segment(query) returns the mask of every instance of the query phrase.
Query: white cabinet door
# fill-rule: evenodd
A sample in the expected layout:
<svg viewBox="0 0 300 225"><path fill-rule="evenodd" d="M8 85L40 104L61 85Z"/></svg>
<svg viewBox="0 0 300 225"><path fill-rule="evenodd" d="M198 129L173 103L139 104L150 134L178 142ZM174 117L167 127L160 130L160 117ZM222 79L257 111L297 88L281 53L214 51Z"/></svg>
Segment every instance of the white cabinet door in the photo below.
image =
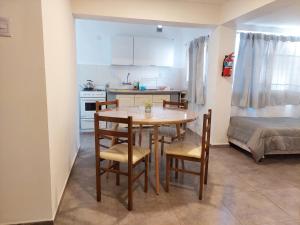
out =
<svg viewBox="0 0 300 225"><path fill-rule="evenodd" d="M135 95L135 106L144 106L146 102L147 103L152 103L152 95Z"/></svg>
<svg viewBox="0 0 300 225"><path fill-rule="evenodd" d="M153 95L153 103L161 103L162 105L163 101L163 100L170 101L170 95Z"/></svg>
<svg viewBox="0 0 300 225"><path fill-rule="evenodd" d="M112 38L112 42L111 46L112 50L112 59L111 61L112 65L133 65L133 37L131 36L116 36Z"/></svg>
<svg viewBox="0 0 300 225"><path fill-rule="evenodd" d="M168 39L164 38L142 37L134 37L134 63L135 65L152 66L165 66L169 67L173 66L174 56L174 45L173 40Z"/></svg>
<svg viewBox="0 0 300 225"><path fill-rule="evenodd" d="M117 95L116 98L117 99L119 100L119 105L125 107L134 106L134 95Z"/></svg>

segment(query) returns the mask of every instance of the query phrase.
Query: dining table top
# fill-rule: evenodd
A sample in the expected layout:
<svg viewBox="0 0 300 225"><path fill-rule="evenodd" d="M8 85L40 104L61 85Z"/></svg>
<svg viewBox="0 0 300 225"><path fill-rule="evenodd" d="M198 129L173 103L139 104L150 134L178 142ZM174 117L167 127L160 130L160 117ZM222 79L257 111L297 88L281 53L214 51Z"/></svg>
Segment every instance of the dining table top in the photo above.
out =
<svg viewBox="0 0 300 225"><path fill-rule="evenodd" d="M124 107L120 106L120 107L109 109L99 111L98 113L100 116L117 117L125 118L132 115L133 124L151 125L170 124L184 123L194 121L198 117L196 113L188 110L176 108L165 108L161 106L153 106L150 113L145 112L145 106L140 106Z"/></svg>

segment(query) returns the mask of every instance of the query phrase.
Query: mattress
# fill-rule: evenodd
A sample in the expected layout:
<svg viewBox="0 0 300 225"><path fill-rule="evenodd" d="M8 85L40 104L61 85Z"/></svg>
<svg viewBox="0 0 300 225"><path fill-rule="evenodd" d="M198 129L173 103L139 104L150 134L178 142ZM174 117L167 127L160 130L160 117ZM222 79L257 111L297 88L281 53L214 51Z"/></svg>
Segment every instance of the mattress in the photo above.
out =
<svg viewBox="0 0 300 225"><path fill-rule="evenodd" d="M244 144L248 147L256 161L258 161L266 155L271 154L300 154L300 118L280 117L231 117L229 126L228 131L228 139L234 139Z"/></svg>

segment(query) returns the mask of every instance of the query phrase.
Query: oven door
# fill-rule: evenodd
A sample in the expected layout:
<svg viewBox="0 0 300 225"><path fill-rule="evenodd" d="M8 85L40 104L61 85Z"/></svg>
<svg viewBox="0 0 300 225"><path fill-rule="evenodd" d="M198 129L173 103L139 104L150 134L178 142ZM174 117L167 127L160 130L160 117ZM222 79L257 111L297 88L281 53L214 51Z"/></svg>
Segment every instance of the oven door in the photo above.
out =
<svg viewBox="0 0 300 225"><path fill-rule="evenodd" d="M94 118L94 114L96 111L96 101L105 101L105 98L81 98L80 103L80 107L81 111L80 116L82 118Z"/></svg>

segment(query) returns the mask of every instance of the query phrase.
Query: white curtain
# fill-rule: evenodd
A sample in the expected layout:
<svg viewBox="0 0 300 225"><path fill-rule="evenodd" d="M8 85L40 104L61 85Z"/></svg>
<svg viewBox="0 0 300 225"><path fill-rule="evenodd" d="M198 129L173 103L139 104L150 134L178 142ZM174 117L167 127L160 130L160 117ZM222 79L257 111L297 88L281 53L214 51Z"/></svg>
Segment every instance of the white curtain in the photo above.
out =
<svg viewBox="0 0 300 225"><path fill-rule="evenodd" d="M271 105L295 105L300 104L300 37L292 37L252 33L241 33L238 56L236 64L234 82L233 88L232 105L241 107L260 108Z"/></svg>
<svg viewBox="0 0 300 225"><path fill-rule="evenodd" d="M190 42L188 52L188 59L189 57L188 64L188 99L190 103L200 105L204 105L205 103L205 75L206 67L205 62L206 52L206 48L208 40L208 36L204 36L196 39Z"/></svg>

